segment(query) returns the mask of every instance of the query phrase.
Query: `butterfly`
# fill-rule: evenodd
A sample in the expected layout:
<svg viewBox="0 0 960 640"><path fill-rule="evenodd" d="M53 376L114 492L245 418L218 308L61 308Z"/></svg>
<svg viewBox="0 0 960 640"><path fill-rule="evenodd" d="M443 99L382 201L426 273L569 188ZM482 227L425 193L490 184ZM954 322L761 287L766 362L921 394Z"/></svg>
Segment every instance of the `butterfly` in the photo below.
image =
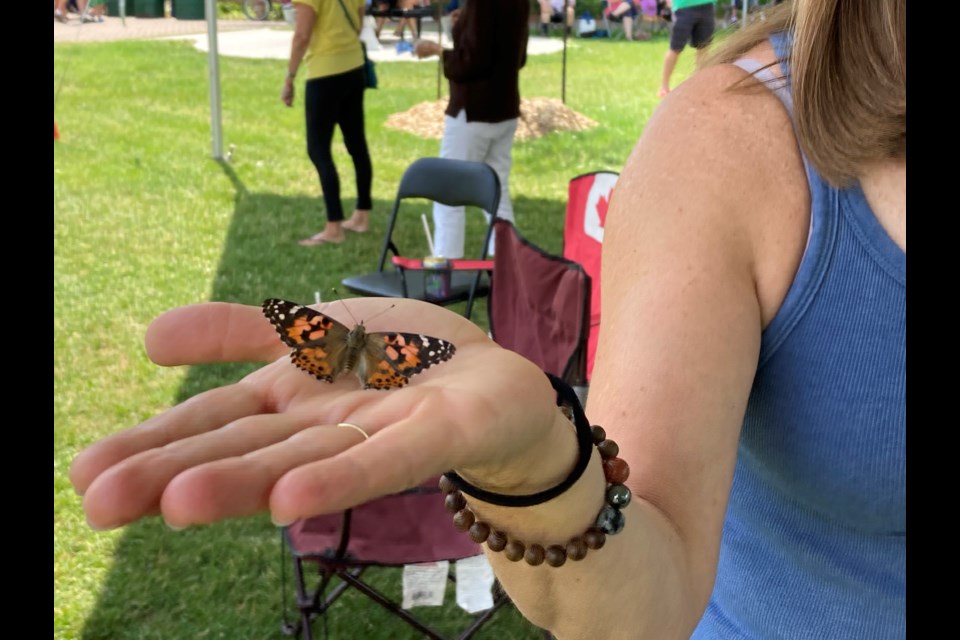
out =
<svg viewBox="0 0 960 640"><path fill-rule="evenodd" d="M264 314L274 326L284 343L295 350L289 355L294 365L323 381L332 382L345 372L354 371L366 389L390 389L404 387L412 376L433 365L450 359L456 351L455 345L447 341L420 334L396 332L368 332L361 321L351 329L329 316L297 303L272 298L264 301L262 308Z"/></svg>

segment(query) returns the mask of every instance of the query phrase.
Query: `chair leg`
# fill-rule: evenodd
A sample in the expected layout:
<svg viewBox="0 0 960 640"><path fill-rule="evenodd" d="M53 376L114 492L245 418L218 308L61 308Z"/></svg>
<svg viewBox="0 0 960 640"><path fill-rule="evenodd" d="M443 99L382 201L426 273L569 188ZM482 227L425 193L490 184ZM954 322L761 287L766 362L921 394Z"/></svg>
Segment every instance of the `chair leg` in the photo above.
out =
<svg viewBox="0 0 960 640"><path fill-rule="evenodd" d="M313 599L307 594L304 577L302 560L298 557L294 557L294 569L297 598L297 604L300 612L301 618L300 626L303 640L313 640L311 617Z"/></svg>
<svg viewBox="0 0 960 640"><path fill-rule="evenodd" d="M446 640L446 638L424 624L378 591L361 581L348 574L341 573L340 577L346 581L352 586L360 591L387 610L418 630L431 640Z"/></svg>
<svg viewBox="0 0 960 640"><path fill-rule="evenodd" d="M510 602L509 598L504 595L496 600L493 606L476 617L469 627L459 636L458 640L470 640L473 636L489 618L493 616L501 607Z"/></svg>

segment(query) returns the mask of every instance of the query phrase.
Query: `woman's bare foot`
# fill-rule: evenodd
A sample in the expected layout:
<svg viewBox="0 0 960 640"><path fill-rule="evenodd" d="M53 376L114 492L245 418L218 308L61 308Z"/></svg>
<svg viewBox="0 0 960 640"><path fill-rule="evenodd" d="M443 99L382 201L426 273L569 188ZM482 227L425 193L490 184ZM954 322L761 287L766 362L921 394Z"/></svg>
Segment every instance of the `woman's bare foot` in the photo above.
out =
<svg viewBox="0 0 960 640"><path fill-rule="evenodd" d="M660 88L657 93L657 97L659 98L663 98L664 97L668 94L670 90L665 88Z"/></svg>
<svg viewBox="0 0 960 640"><path fill-rule="evenodd" d="M341 224L334 225L328 225L323 231L305 239L299 241L298 244L302 246L313 246L330 243L335 244L342 243L345 239L345 234L343 233Z"/></svg>
<svg viewBox="0 0 960 640"><path fill-rule="evenodd" d="M345 221L341 225L342 228L358 233L363 233L367 231L369 223L368 220L369 211L363 210L354 210L351 218Z"/></svg>

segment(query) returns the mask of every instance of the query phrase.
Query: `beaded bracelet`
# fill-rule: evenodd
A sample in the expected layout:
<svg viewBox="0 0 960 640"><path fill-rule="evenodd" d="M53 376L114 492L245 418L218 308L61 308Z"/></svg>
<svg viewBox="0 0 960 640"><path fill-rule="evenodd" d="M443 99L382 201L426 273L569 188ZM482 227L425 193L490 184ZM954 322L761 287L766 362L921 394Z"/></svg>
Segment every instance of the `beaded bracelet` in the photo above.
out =
<svg viewBox="0 0 960 640"><path fill-rule="evenodd" d="M596 446L601 456L606 481L605 504L598 515L594 525L582 534L571 539L564 545L551 545L545 548L539 544L528 545L478 519L469 507L463 494L474 495L482 500L503 506L520 506L514 498L526 499L547 494L558 495L582 475L582 469L576 469L564 482L550 490L529 496L504 496L484 491L479 492L494 496L497 502L487 500L464 488L477 489L457 476L453 481L450 472L441 476L439 486L445 497L445 508L453 514L453 524L458 530L466 531L472 540L479 544L485 542L491 551L504 553L508 560L515 562L523 558L529 565L538 566L544 562L553 567L560 567L569 559L575 561L583 560L589 549L598 550L604 546L607 536L619 533L624 528L624 516L621 510L631 501L631 491L623 484L629 476L629 465L618 456L619 448L616 442L607 438L604 429L597 425L589 426L575 395L563 382L550 375L551 382L558 391L558 404L563 412L577 426L578 436L582 431L581 426L586 423L590 440L585 449L581 440L580 458L589 460L591 444Z"/></svg>

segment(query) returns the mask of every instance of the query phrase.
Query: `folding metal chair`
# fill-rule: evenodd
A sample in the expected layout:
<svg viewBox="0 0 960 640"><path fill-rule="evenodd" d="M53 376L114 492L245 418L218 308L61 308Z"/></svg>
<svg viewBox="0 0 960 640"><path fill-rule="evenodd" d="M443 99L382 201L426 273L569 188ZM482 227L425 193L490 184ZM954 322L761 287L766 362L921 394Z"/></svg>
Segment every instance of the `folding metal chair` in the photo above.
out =
<svg viewBox="0 0 960 640"><path fill-rule="evenodd" d="M346 590L354 589L432 640L447 639L364 579L364 571L371 567L396 567L408 564L446 560L453 562L482 553L481 547L453 526L435 479L410 490L371 501L343 512L304 519L282 529L282 540L291 553L299 620L295 623L288 622L285 597L283 631L287 636L299 635L304 640L312 640L314 619L323 617ZM495 583L493 607L477 614L457 638L463 640L470 638L510 599ZM308 585L305 568L315 564L320 572L314 586ZM449 580L455 580L452 566ZM288 587L284 579L284 597Z"/></svg>
<svg viewBox="0 0 960 640"><path fill-rule="evenodd" d="M613 171L602 170L578 175L568 182L568 197L565 222L563 256L581 265L592 280L589 328L586 362L586 381L591 379L600 325L601 281L601 255L607 209L611 195L619 174Z"/></svg>
<svg viewBox="0 0 960 640"><path fill-rule="evenodd" d="M486 296L489 290L489 271L493 263L486 260L493 224L500 201L501 185L495 172L487 163L441 158L421 158L412 163L402 176L375 271L345 278L341 282L349 291L370 296L415 298L446 306L463 301L467 302L465 316L470 319L475 298ZM490 214L476 260L451 261L448 277L440 295L426 289L424 282L425 271L419 258L403 255L394 240L403 199L424 199L452 206L474 207ZM414 220L418 235L423 233L420 220ZM388 266L388 254L393 255Z"/></svg>
<svg viewBox="0 0 960 640"><path fill-rule="evenodd" d="M500 219L495 222L496 252L488 307L490 331L494 341L534 362L544 370L565 380L585 399L587 385L586 366L590 318L591 278L582 266L576 262L544 251L521 236L509 221Z"/></svg>

